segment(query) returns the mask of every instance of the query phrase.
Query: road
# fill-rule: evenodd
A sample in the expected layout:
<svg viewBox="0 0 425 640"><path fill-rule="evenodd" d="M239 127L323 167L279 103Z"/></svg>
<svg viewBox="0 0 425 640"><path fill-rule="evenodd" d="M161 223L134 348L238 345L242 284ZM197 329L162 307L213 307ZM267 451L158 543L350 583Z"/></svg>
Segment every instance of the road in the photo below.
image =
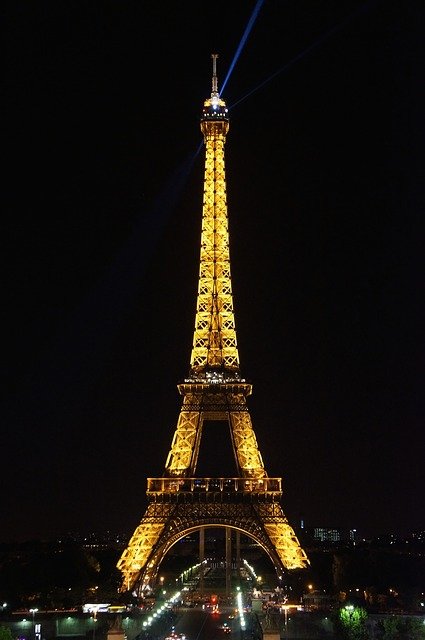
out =
<svg viewBox="0 0 425 640"><path fill-rule="evenodd" d="M232 607L223 607L219 613L213 613L208 610L204 610L200 608L183 608L177 610L174 628L177 634L184 634L187 640L215 640L226 639L233 640L242 638L239 618L232 616L233 611ZM224 626L230 627L230 632L226 633ZM173 631L170 627L169 632ZM249 618L247 621L249 626Z"/></svg>

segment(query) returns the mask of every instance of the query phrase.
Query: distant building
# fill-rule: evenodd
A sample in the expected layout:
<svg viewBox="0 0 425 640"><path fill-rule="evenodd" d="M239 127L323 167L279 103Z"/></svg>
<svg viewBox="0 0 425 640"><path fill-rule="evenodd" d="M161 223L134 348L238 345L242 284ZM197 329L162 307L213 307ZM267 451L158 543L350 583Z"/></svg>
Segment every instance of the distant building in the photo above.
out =
<svg viewBox="0 0 425 640"><path fill-rule="evenodd" d="M354 546L356 543L356 529L348 529L332 527L314 527L310 530L310 534L313 540L323 543L328 543L335 545L348 543Z"/></svg>
<svg viewBox="0 0 425 640"><path fill-rule="evenodd" d="M313 531L313 536L315 540L319 540L322 542L341 542L341 534L340 530L336 529L320 527L316 527Z"/></svg>
<svg viewBox="0 0 425 640"><path fill-rule="evenodd" d="M317 591L313 591L303 595L302 600L306 611L329 610L333 608L338 601L337 595L330 595L325 592Z"/></svg>

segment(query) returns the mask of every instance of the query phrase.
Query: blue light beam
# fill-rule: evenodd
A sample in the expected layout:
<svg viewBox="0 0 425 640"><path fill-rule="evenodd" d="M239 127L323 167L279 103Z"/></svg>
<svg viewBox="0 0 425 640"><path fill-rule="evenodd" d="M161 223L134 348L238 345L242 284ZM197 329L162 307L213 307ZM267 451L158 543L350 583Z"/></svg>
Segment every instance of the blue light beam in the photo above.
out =
<svg viewBox="0 0 425 640"><path fill-rule="evenodd" d="M242 37L239 45L234 56L231 64L221 88L220 95L222 95L224 91L225 87L227 83L245 44L256 20L259 12L265 0L258 0L255 6L246 28Z"/></svg>
<svg viewBox="0 0 425 640"><path fill-rule="evenodd" d="M330 29L320 37L315 40L312 44L297 55L282 67L276 71L244 96L230 106L229 107L229 111L233 109L242 102L255 93L277 76L284 72L319 46L330 37L345 27L350 22L361 13L363 13L369 8L371 3L366 3L352 13L341 22Z"/></svg>

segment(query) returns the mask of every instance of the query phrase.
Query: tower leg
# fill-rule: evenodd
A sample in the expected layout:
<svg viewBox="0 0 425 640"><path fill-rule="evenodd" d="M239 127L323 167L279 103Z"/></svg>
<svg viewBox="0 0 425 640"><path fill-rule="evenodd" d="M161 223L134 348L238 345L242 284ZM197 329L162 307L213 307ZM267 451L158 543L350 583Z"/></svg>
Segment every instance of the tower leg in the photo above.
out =
<svg viewBox="0 0 425 640"><path fill-rule="evenodd" d="M226 588L230 593L231 571L231 532L233 527L256 541L270 557L279 576L283 575L284 570L303 568L308 565L308 560L285 516L278 502L253 501L240 503L234 499L227 501L227 495L223 495L222 502L204 502L193 499L190 503L154 502L149 504L146 513L117 565L123 575L122 591L137 587L140 593L154 584L158 569L165 555L174 544L195 526L199 529L216 525L224 527L226 542Z"/></svg>

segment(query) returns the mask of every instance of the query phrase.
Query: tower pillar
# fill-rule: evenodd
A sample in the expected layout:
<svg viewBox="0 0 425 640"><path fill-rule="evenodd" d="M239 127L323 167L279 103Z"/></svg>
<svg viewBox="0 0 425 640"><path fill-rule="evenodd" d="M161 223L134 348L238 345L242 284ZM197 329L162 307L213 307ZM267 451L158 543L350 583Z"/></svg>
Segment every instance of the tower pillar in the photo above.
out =
<svg viewBox="0 0 425 640"><path fill-rule="evenodd" d="M201 596L204 596L204 571L205 549L205 528L201 527L199 531L199 551L200 573L199 588Z"/></svg>
<svg viewBox="0 0 425 640"><path fill-rule="evenodd" d="M226 597L228 598L231 594L231 586L232 564L232 532L230 528L226 526L225 533L225 547L226 553L225 566L226 588Z"/></svg>

